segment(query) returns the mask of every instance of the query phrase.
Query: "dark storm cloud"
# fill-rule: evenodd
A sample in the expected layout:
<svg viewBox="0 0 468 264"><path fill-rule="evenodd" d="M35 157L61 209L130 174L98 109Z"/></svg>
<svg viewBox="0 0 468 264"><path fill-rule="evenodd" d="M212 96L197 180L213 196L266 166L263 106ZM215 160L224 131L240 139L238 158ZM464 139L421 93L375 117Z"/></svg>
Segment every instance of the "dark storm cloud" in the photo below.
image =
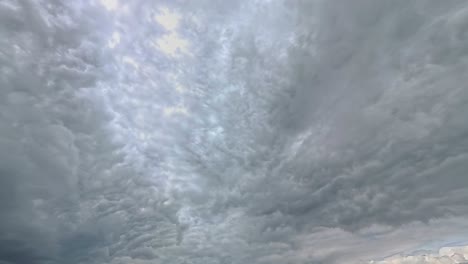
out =
<svg viewBox="0 0 468 264"><path fill-rule="evenodd" d="M322 208L326 210L319 216L325 217L325 223L344 227L378 222L392 225L417 220L426 220L447 214L467 213L461 208L450 208L450 204L463 204L467 198L459 193L447 200L447 193L466 188L467 182L463 175L466 147L464 143L466 126L455 125L454 121L459 118L463 108L460 101L453 98L467 96L459 84L467 81L457 73L465 67L458 56L452 60L453 67L439 67L437 63L426 63L437 53L446 52L448 57L452 51L443 47L448 44L457 50L462 44L457 33L460 23L453 21L461 19L460 3L447 4L438 11L442 13L435 21L430 21L433 11L428 3L414 2L408 7L406 3L394 3L390 6L372 1L363 1L363 7L352 3L327 7L322 14L325 18L318 23L325 23L318 33L317 48L320 59L318 64L302 70L308 72L319 67L326 75L296 80L296 96L290 104L293 108L302 104L311 109L292 109L300 122L311 113L319 114L312 123L308 122L310 131L289 168L295 171L298 167L303 174L293 173L304 180L303 186L318 190L309 194L308 200L301 197L297 209L292 208L293 214L315 213ZM396 38L390 38L405 26L400 24L407 17L420 17L415 25L407 25L414 33ZM446 35L434 46L424 47L424 43L440 34ZM430 57L408 55L417 53L422 49L427 49ZM349 52L346 59L337 56ZM318 155L317 162L310 158ZM329 16L334 22L327 23ZM310 97L313 101L303 101ZM436 199L443 194L444 199Z"/></svg>
<svg viewBox="0 0 468 264"><path fill-rule="evenodd" d="M98 55L95 44L86 45L92 39L97 40L88 29L92 22L87 18L79 27L77 24L80 11L54 2L46 3L38 1L3 1L0 7L4 22L0 27L0 32L2 36L0 57L1 65L1 139L0 144L1 168L0 191L2 198L0 204L1 211L0 230L0 260L9 263L59 263L60 237L71 229L76 222L76 210L79 206L79 178L86 163L81 156L86 153L86 149L77 145L86 143L88 136L95 142L99 124L94 121L101 119L100 109L94 115L90 100L79 98L80 91L95 85L94 65L91 56ZM74 36L79 31L81 36Z"/></svg>
<svg viewBox="0 0 468 264"><path fill-rule="evenodd" d="M400 252L415 250L429 242L466 238L468 136L467 118L466 35L468 7L463 1L242 1L197 1L125 2L111 1L22 1L0 2L0 224L0 263L107 263L111 264L188 263L358 263ZM441 253L430 261L445 257Z"/></svg>

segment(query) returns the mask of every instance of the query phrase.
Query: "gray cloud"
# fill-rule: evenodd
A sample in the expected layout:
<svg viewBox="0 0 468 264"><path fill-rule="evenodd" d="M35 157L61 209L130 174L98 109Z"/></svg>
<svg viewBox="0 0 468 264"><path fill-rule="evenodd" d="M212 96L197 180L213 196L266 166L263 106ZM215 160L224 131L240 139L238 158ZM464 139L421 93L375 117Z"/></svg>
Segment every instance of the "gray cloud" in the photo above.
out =
<svg viewBox="0 0 468 264"><path fill-rule="evenodd" d="M466 101L466 32L468 6L462 1L246 1L132 1L75 1L71 2L34 0L8 1L0 3L0 92L0 263L107 263L112 264L145 263L365 263L399 253L404 254L467 239L467 146ZM163 16L173 27L166 27L154 17Z"/></svg>
<svg viewBox="0 0 468 264"><path fill-rule="evenodd" d="M429 253L412 255L404 256L393 256L381 261L374 261L370 263L383 263L381 264L390 263L396 263L394 264L403 263L466 263L468 260L465 258L468 256L466 247L445 247L440 249L438 253L434 254Z"/></svg>

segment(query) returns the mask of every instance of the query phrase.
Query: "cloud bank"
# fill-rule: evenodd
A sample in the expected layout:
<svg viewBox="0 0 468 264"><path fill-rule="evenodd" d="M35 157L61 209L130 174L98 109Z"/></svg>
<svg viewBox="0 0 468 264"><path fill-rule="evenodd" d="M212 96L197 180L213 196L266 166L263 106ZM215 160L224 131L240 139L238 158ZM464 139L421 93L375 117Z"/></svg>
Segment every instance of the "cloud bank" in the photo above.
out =
<svg viewBox="0 0 468 264"><path fill-rule="evenodd" d="M468 123L467 54L468 5L465 1L373 0L337 1L246 1L201 0L197 1L39 0L3 0L0 9L0 264L80 264L136 264L339 263L456 263L463 263L466 254L441 252L430 256L406 256L411 252L466 239L468 232ZM402 256L392 260L383 258L396 253Z"/></svg>
<svg viewBox="0 0 468 264"><path fill-rule="evenodd" d="M468 263L468 249L465 245L465 247L447 247L441 248L437 254L425 254L409 256L395 256L382 261L372 262L370 263L383 264L387 264L394 263L392 264L409 263L407 264L414 263Z"/></svg>

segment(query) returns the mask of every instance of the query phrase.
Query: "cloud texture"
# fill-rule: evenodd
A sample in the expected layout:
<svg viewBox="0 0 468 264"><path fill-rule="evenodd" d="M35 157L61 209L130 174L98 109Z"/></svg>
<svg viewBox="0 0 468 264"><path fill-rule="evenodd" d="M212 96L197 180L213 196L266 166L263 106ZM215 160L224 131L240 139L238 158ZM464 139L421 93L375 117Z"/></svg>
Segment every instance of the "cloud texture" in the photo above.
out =
<svg viewBox="0 0 468 264"><path fill-rule="evenodd" d="M407 264L426 263L468 263L468 249L465 245L465 247L447 247L441 248L437 254L423 254L411 256L395 256L382 261L372 262L370 263L383 264L394 264L409 263Z"/></svg>
<svg viewBox="0 0 468 264"><path fill-rule="evenodd" d="M410 252L466 241L468 236L468 74L468 5L465 1L411 0L268 1L180 0L174 1L2 0L0 10L0 264L151 264L252 264L377 263L463 263L467 253L407 256ZM393 260L382 259L399 252L404 256Z"/></svg>

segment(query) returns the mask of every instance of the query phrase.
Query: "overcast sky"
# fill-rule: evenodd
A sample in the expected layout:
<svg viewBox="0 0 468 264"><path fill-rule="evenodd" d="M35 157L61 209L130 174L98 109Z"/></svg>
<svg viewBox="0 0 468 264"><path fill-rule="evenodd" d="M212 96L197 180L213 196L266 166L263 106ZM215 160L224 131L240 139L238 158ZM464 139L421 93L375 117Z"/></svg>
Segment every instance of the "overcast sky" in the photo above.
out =
<svg viewBox="0 0 468 264"><path fill-rule="evenodd" d="M327 264L468 263L468 218L468 1L456 0L72 0L0 0L0 264Z"/></svg>

